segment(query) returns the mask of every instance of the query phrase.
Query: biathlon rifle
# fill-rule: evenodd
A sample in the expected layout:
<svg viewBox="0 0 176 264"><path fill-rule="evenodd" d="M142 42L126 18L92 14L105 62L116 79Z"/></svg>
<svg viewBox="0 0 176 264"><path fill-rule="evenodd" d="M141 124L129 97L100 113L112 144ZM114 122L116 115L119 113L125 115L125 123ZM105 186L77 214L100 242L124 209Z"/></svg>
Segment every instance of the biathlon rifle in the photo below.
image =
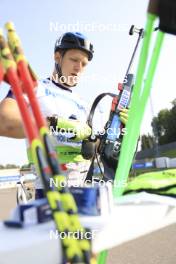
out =
<svg viewBox="0 0 176 264"><path fill-rule="evenodd" d="M92 128L93 117L96 108L101 99L108 95L113 98L110 111L109 118L105 125L103 133L99 133L98 135L94 135L90 136L89 140L83 142L83 158L91 155L87 155L86 146L90 146L89 142L90 141L94 141L99 140L98 148L95 149L94 155L90 169L88 173L87 180L90 180L93 170L95 157L97 157L97 161L99 165L101 172L103 176L103 180L107 181L109 180L113 180L115 176L115 172L117 165L122 139L124 134L126 133L124 124L120 121L119 113L121 109L129 107L132 91L134 80L134 75L130 73L130 71L137 49L144 32L143 29L137 29L133 24L130 29L129 34L132 35L137 32L138 38L129 64L124 78L123 83L119 83L118 86L119 94L107 93L100 94L94 101L92 105L88 119L88 125ZM101 168L100 161L103 165L103 169ZM99 161L98 159L97 155L99 157Z"/></svg>

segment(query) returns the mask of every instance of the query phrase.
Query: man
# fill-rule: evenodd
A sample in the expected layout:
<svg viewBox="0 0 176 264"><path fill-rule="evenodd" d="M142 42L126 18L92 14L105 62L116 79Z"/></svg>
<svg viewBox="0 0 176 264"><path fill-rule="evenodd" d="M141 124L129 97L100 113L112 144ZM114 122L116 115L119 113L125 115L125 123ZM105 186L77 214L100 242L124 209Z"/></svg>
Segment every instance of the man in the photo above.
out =
<svg viewBox="0 0 176 264"><path fill-rule="evenodd" d="M90 127L86 123L88 112L87 104L77 95L72 90L77 83L79 78L89 62L93 57L93 46L82 33L77 33L67 32L60 37L56 42L54 52L55 67L52 77L38 82L36 93L43 115L48 119L51 130L55 135L55 148L59 156L59 160L65 170L68 177L72 180L79 177L80 181L84 178L88 165L81 155L81 146L82 140L86 138L90 135L91 131ZM10 91L5 99L0 103L0 135L3 136L17 138L24 138L25 135L21 118L15 98L11 91ZM127 117L122 115L123 120Z"/></svg>
<svg viewBox="0 0 176 264"><path fill-rule="evenodd" d="M75 105L72 105L72 110L79 110L76 113L82 110L84 113L85 107L85 103L79 99L78 99L77 95L73 94L71 88L75 86L78 79L82 73L84 69L93 56L93 47L89 41L80 33L73 33L67 32L56 41L54 53L55 64L55 68L53 73L52 78L40 81L36 91L36 94L42 109L43 114L47 117L52 115L57 114L62 117L64 112L64 117L68 118L69 112L75 114L75 113L68 110L66 105L62 103L61 107L58 103L57 107L56 105L58 97L60 99L59 103L63 99L65 104L67 100L70 103L75 103ZM6 98L1 102L0 107L0 121L4 121L0 125L0 135L3 136L18 138L24 138L25 136L22 123L21 118L16 101L13 95L10 91ZM52 105L54 101L55 105ZM86 118L83 119L86 121ZM43 97L45 97L43 101Z"/></svg>

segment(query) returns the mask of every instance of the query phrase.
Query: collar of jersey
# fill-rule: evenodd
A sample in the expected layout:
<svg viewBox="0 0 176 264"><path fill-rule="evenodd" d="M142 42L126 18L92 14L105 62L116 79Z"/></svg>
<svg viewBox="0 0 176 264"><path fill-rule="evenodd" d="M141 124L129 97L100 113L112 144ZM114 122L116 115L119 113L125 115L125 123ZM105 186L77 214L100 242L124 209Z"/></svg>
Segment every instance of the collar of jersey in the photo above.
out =
<svg viewBox="0 0 176 264"><path fill-rule="evenodd" d="M51 81L52 81L53 84L62 89L72 93L72 90L68 88L67 88L59 83L57 83L53 80L50 79L52 78L46 78Z"/></svg>

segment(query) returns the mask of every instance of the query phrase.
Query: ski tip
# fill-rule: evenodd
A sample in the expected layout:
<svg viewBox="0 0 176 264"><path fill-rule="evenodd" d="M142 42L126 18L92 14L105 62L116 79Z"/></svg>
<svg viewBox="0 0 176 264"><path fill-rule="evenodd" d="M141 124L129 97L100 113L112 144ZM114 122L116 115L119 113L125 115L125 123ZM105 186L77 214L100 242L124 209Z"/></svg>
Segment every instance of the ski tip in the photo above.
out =
<svg viewBox="0 0 176 264"><path fill-rule="evenodd" d="M8 30L14 30L14 23L12 22L8 22L5 24L5 28Z"/></svg>

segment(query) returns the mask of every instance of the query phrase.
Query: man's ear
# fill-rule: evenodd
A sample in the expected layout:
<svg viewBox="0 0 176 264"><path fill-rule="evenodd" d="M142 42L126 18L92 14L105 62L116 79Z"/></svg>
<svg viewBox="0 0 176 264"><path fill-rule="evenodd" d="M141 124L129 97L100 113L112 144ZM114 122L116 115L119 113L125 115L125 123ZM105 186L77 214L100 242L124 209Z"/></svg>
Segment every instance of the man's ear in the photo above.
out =
<svg viewBox="0 0 176 264"><path fill-rule="evenodd" d="M59 51L56 51L54 54L54 59L56 63L60 64L61 62L61 55Z"/></svg>

